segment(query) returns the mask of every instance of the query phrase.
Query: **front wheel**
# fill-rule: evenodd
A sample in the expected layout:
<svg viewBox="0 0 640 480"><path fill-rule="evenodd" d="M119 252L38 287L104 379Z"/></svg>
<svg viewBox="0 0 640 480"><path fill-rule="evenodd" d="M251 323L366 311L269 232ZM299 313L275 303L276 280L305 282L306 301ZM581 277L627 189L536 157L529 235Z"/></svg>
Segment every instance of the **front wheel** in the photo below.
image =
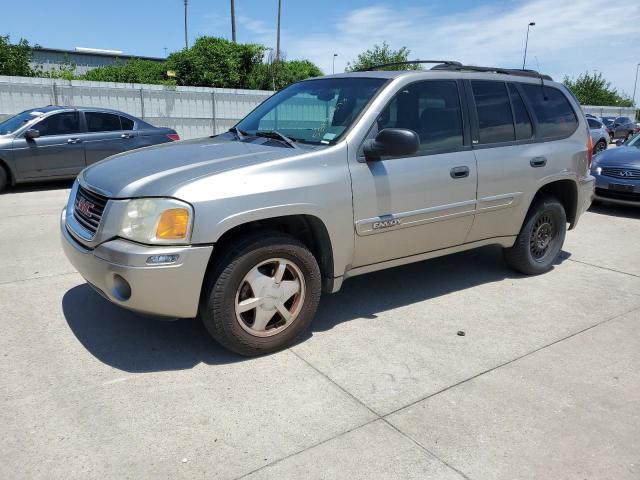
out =
<svg viewBox="0 0 640 480"><path fill-rule="evenodd" d="M607 143L605 140L601 140L597 142L593 149L593 153L596 154L597 154L607 149Z"/></svg>
<svg viewBox="0 0 640 480"><path fill-rule="evenodd" d="M4 166L0 165L0 192L4 191L8 185L8 176L6 170L2 167Z"/></svg>
<svg viewBox="0 0 640 480"><path fill-rule="evenodd" d="M536 199L528 213L523 226L513 246L504 250L504 257L509 266L519 272L530 275L541 274L551 269L563 245L566 234L566 214L563 206L555 197L546 196Z"/></svg>
<svg viewBox="0 0 640 480"><path fill-rule="evenodd" d="M320 298L321 284L319 267L312 253L295 238L277 233L266 233L247 238L234 247L223 253L222 257L212 272L203 293L200 309L200 315L208 331L220 344L241 355L254 356L279 350L292 344L311 324Z"/></svg>

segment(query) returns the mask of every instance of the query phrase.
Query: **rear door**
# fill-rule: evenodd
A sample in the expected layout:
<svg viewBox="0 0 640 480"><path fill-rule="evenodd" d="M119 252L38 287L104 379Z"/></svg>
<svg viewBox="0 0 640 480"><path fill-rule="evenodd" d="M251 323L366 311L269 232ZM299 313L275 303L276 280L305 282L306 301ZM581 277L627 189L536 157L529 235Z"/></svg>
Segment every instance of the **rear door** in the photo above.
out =
<svg viewBox="0 0 640 480"><path fill-rule="evenodd" d="M468 133L461 82L453 80L426 80L403 86L381 113L369 134L370 139L383 128L405 128L417 131L421 143L419 151L413 156L385 158L379 161L365 162L362 156L351 167L356 238L354 267L367 265L462 244L473 222L476 199L476 167Z"/></svg>
<svg viewBox="0 0 640 480"><path fill-rule="evenodd" d="M87 133L84 140L87 166L112 155L136 148L136 141L137 133L134 129L134 122L126 117L121 116L111 112L89 111L84 112L87 129Z"/></svg>
<svg viewBox="0 0 640 480"><path fill-rule="evenodd" d="M471 101L475 105L471 110L475 119L472 130L474 149L478 167L478 207L474 224L467 241L474 241L489 238L517 235L533 197L545 178L566 178L566 172L575 171L575 158L585 148L584 139L573 136L578 126L577 116L566 97L558 88L528 83L515 83L499 81L472 80L467 83Z"/></svg>
<svg viewBox="0 0 640 480"><path fill-rule="evenodd" d="M84 147L82 141L83 132L79 112L75 111L67 111L50 114L31 127L40 132L40 137L28 140L22 135L14 140L14 158L23 178L54 177L71 177L77 175L85 166Z"/></svg>

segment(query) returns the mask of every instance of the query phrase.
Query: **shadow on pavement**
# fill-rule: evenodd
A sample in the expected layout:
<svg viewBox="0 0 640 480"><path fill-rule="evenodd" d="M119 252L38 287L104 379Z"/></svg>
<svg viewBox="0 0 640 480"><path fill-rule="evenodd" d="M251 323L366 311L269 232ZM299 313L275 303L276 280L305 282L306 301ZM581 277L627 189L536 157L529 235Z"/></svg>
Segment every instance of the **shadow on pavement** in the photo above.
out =
<svg viewBox="0 0 640 480"><path fill-rule="evenodd" d="M74 179L70 179L68 180L61 180L45 182L27 183L21 183L9 188L3 192L8 194L15 193L34 192L38 191L53 190L69 189L73 186Z"/></svg>
<svg viewBox="0 0 640 480"><path fill-rule="evenodd" d="M143 372L188 369L200 363L212 365L241 361L245 358L229 352L213 341L199 320L191 319L166 322L156 318L141 316L123 309L102 298L84 283L65 293L62 303L64 315L72 331L89 352L106 364L128 372ZM300 341L307 339L316 331L326 331L343 322L358 318L374 318L381 312L423 301L484 284L522 276L507 268L503 261L500 247L485 247L479 249L373 273L351 279L345 283L341 291L333 295L323 295L317 314L310 331ZM562 251L556 265L568 258L570 254Z"/></svg>
<svg viewBox="0 0 640 480"><path fill-rule="evenodd" d="M626 218L640 219L640 206L636 207L606 203L602 203L598 202L591 205L589 212L604 215Z"/></svg>

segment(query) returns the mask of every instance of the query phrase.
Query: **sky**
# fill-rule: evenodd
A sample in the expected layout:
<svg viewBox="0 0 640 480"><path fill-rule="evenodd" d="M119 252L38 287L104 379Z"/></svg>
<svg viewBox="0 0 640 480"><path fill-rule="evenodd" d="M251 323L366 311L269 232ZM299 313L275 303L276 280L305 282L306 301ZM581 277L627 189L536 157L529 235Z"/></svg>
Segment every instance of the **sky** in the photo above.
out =
<svg viewBox="0 0 640 480"><path fill-rule="evenodd" d="M574 76L586 71L599 70L617 89L632 96L636 67L640 60L640 1L570 0L392 0L282 0L282 22L281 47L288 59L307 58L318 64L325 73L332 73L333 54L337 53L335 69L338 73L360 52L385 41L394 49L406 46L411 50L410 58L457 60L469 64L522 68L527 23L537 23L531 28L526 67L540 70L561 81L565 75ZM13 41L23 38L46 47L72 49L77 46L121 50L128 54L161 57L184 46L183 0L56 0L27 0L23 2L0 0L0 35L9 34ZM239 42L254 42L275 48L277 0L236 0L237 37ZM201 35L231 37L229 0L189 0L189 43Z"/></svg>

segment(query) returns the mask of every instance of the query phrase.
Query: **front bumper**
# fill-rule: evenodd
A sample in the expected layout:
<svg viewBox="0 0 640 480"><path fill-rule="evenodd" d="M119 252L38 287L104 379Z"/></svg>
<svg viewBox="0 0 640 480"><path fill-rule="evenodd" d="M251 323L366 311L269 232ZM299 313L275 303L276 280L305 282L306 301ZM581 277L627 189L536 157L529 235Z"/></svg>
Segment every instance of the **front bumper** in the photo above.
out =
<svg viewBox="0 0 640 480"><path fill-rule="evenodd" d="M87 249L74 238L66 227L66 207L61 213L60 226L63 250L68 259L85 280L103 296L112 302L128 309L148 314L170 317L187 318L196 316L204 276L213 248L212 246L146 246L120 239L110 240L99 245L94 249ZM147 259L152 255L179 255L174 264L147 265Z"/></svg>
<svg viewBox="0 0 640 480"><path fill-rule="evenodd" d="M640 206L640 181L636 180L630 180L595 174L596 181L594 199L599 201L630 206ZM610 188L612 184L615 185L627 185L634 190L626 193L614 190Z"/></svg>

